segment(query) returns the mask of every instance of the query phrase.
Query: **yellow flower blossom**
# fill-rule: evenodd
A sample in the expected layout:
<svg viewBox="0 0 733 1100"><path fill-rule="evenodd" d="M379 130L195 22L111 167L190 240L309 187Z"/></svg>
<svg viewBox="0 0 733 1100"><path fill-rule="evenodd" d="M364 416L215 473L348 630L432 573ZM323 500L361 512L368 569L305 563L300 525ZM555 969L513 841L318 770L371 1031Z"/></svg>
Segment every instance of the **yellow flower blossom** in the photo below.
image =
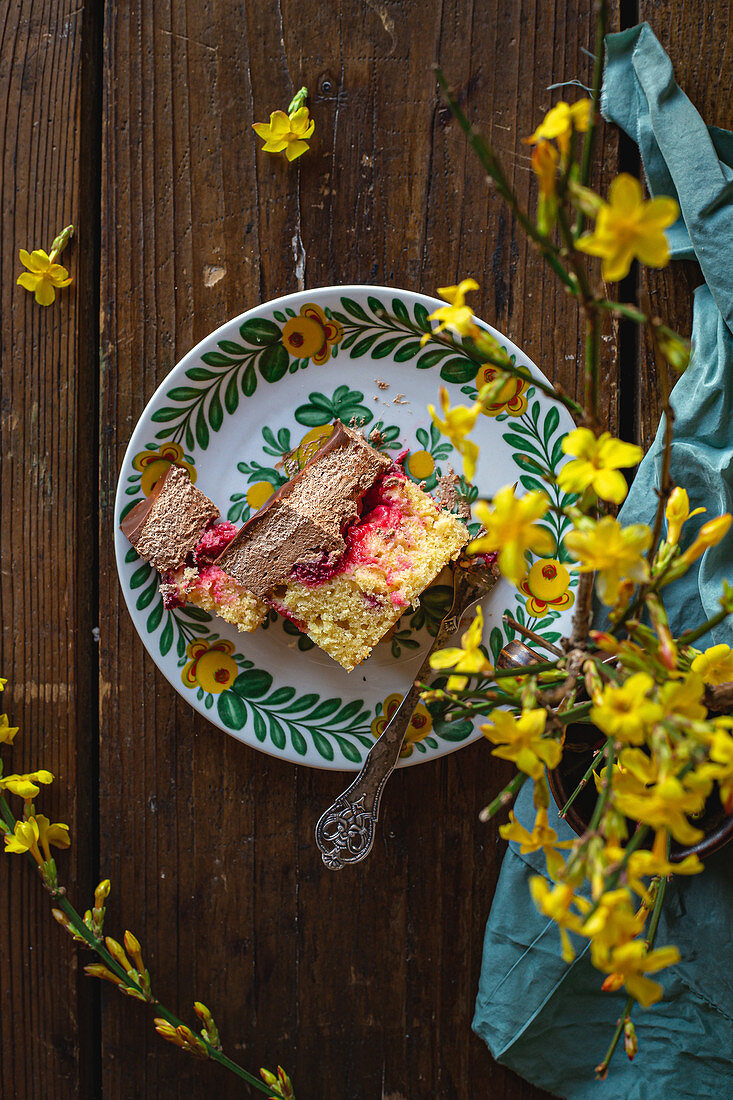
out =
<svg viewBox="0 0 733 1100"><path fill-rule="evenodd" d="M540 526L536 522L544 517L550 506L550 500L541 492L530 492L520 498L515 497L513 486L506 486L495 494L491 507L485 502L479 501L475 507L475 513L486 532L468 545L468 554L475 554L498 550L498 562L501 573L515 585L519 585L526 573L525 553L530 550L541 556L549 556L556 551L555 540L548 530Z"/></svg>
<svg viewBox="0 0 733 1100"><path fill-rule="evenodd" d="M499 827L499 832L502 838L519 844L521 853L526 854L540 850L544 853L549 875L555 879L565 864L558 850L573 847L574 841L558 842L557 832L549 826L547 808L541 807L537 812L535 823L531 833L517 820L512 810L509 815L509 823Z"/></svg>
<svg viewBox="0 0 733 1100"><path fill-rule="evenodd" d="M439 321L438 327L431 333L425 333L421 339L421 344L424 345L434 333L449 329L455 334L474 337L478 333L478 329L473 320L473 311L465 303L465 297L468 292L478 290L480 285L472 278L462 279L458 285L438 288L438 294L449 304L439 308L429 315L428 319Z"/></svg>
<svg viewBox="0 0 733 1100"><path fill-rule="evenodd" d="M640 672L631 676L621 685L609 684L604 687L598 705L593 706L590 712L590 720L607 736L632 745L641 745L650 729L663 718L663 711L659 704L647 698L654 685L654 680L646 673Z"/></svg>
<svg viewBox="0 0 733 1100"><path fill-rule="evenodd" d="M669 246L664 230L675 222L679 214L679 207L674 199L663 196L644 201L640 181L626 173L621 173L611 184L608 203L602 204L598 214L594 232L580 238L576 244L577 249L590 255L602 257L602 277L608 281L619 281L627 275L635 257L647 266L657 268L665 266L669 260Z"/></svg>
<svg viewBox="0 0 733 1100"><path fill-rule="evenodd" d="M30 853L40 866L44 863L38 847L39 833L39 827L34 817L30 817L27 821L16 821L13 834L6 834L4 839L6 847L6 852L17 854Z"/></svg>
<svg viewBox="0 0 733 1100"><path fill-rule="evenodd" d="M645 897L648 891L646 885L640 880L654 876L683 875L690 875L702 872L705 868L696 854L687 855L681 862L672 863L663 856L656 855L651 851L640 849L630 855L627 864L627 876L629 884L640 897ZM619 848L619 859L624 855Z"/></svg>
<svg viewBox="0 0 733 1100"><path fill-rule="evenodd" d="M308 142L314 133L315 123L310 117L307 106L301 106L291 114L278 110L271 113L269 123L255 123L252 128L265 142L261 150L270 153L284 153L288 161L292 161L308 150Z"/></svg>
<svg viewBox="0 0 733 1100"><path fill-rule="evenodd" d="M556 186L556 176L559 159L556 149L545 139L539 139L532 151L531 162L532 168L538 178L541 197L547 198L555 194Z"/></svg>
<svg viewBox="0 0 733 1100"><path fill-rule="evenodd" d="M31 253L22 248L19 253L20 261L29 270L18 276L17 283L25 289L35 294L36 301L39 305L47 306L55 302L56 290L68 286L72 281L66 268L59 264L43 250L35 250Z"/></svg>
<svg viewBox="0 0 733 1100"><path fill-rule="evenodd" d="M655 829L667 829L678 842L685 845L694 844L702 838L703 832L690 824L686 815L699 812L705 802L705 793L698 791L687 791L676 776L665 776L653 785L645 789L643 793L633 794L620 791L615 791L615 800L617 808L631 818L649 825Z"/></svg>
<svg viewBox="0 0 733 1100"><path fill-rule="evenodd" d="M703 678L695 672L683 679L675 681L668 681L659 687L659 701L663 708L666 717L685 719L691 721L701 721L706 718L707 710L701 701L704 691L704 685Z"/></svg>
<svg viewBox="0 0 733 1100"><path fill-rule="evenodd" d="M26 800L36 797L40 791L39 783L46 785L54 781L53 774L46 770L40 770L31 773L10 775L0 778L0 789L6 789Z"/></svg>
<svg viewBox="0 0 733 1100"><path fill-rule="evenodd" d="M544 736L547 715L544 709L524 709L518 718L505 711L493 710L490 723L480 727L483 733L493 744L500 746L491 752L498 757L514 761L517 768L537 780L543 776L545 764L550 769L557 767L562 755L562 747L559 741Z"/></svg>
<svg viewBox="0 0 733 1100"><path fill-rule="evenodd" d="M635 938L642 931L645 921L644 913L634 911L630 892L624 886L617 889L606 891L599 897L597 905L584 922L582 928L583 934L592 939L591 947L594 965L598 965L598 961L607 956L608 951L619 945Z"/></svg>
<svg viewBox="0 0 733 1100"><path fill-rule="evenodd" d="M58 848L66 848L70 847L69 829L67 825L58 823L54 824L43 814L37 814L34 819L38 828L38 839L47 861L51 859L50 846L52 845Z"/></svg>
<svg viewBox="0 0 733 1100"><path fill-rule="evenodd" d="M638 583L648 580L648 567L643 554L649 547L651 540L651 531L646 525L632 525L624 528L614 517L603 516L598 522L583 518L581 526L565 535L565 546L580 563L580 572L597 571L597 589L600 599L608 605L613 605L616 600L622 580L626 579Z"/></svg>
<svg viewBox="0 0 733 1100"><path fill-rule="evenodd" d="M643 941L637 939L619 946L612 950L607 961L600 967L610 975L602 984L603 991L615 991L625 985L628 992L644 1007L648 1007L660 999L663 991L661 985L645 976L648 972L654 972L675 964L679 961L680 955L677 947L669 946L649 951Z"/></svg>
<svg viewBox="0 0 733 1100"><path fill-rule="evenodd" d="M716 685L733 681L733 652L730 646L722 643L708 648L702 653L695 657L692 663L692 671L700 676L706 684Z"/></svg>
<svg viewBox="0 0 733 1100"><path fill-rule="evenodd" d="M450 439L454 447L463 457L463 468L466 479L470 481L474 477L479 450L477 445L467 438L467 434L472 430L482 410L481 402L477 402L471 407L462 406L450 407L449 393L445 387L440 387L440 398L443 420L440 419L433 405L428 405L428 411L433 421L440 431Z"/></svg>
<svg viewBox="0 0 733 1100"><path fill-rule="evenodd" d="M583 133L587 131L589 123L592 105L591 100L585 97L572 105L562 100L548 111L544 119L529 138L523 139L526 144L535 144L541 141L556 140L561 151L565 156L569 147L570 138L573 131Z"/></svg>
<svg viewBox="0 0 733 1100"><path fill-rule="evenodd" d="M666 542L670 545L677 545L683 524L691 518L706 511L705 507L699 507L690 512L688 492L677 485L672 491L668 499L665 509L665 515L668 527Z"/></svg>
<svg viewBox="0 0 733 1100"><path fill-rule="evenodd" d="M7 678L4 678L0 677L0 691L4 691L5 685L8 683Z"/></svg>
<svg viewBox="0 0 733 1100"><path fill-rule="evenodd" d="M565 962L570 962L576 957L568 935L568 930L580 934L583 923L582 917L573 910L573 906L585 913L590 907L589 903L584 899L575 895L573 885L557 884L551 888L542 876L533 876L530 880L530 891L537 909L557 924L560 932L562 947L562 956Z"/></svg>
<svg viewBox="0 0 733 1100"><path fill-rule="evenodd" d="M431 668L435 670L454 669L457 674L493 673L493 667L480 649L483 633L483 609L478 605L475 617L468 629L462 636L460 647L447 647L436 652L430 658ZM459 689L466 686L468 678L464 675L451 675L447 685L449 690Z"/></svg>
<svg viewBox="0 0 733 1100"><path fill-rule="evenodd" d="M561 468L558 475L558 484L564 492L579 494L590 487L601 499L620 504L628 493L625 477L619 472L621 468L636 465L643 456L642 448L613 438L608 431L597 437L589 428L577 428L569 433L562 441L562 451L575 457Z"/></svg>
<svg viewBox="0 0 733 1100"><path fill-rule="evenodd" d="M708 549L718 544L726 536L733 520L733 516L725 512L724 514L709 521L702 525L693 543L681 556L680 560L688 566L699 558Z"/></svg>
<svg viewBox="0 0 733 1100"><path fill-rule="evenodd" d="M19 727L10 727L8 718L6 714L2 714L0 717L0 744L12 744L14 738L18 732Z"/></svg>

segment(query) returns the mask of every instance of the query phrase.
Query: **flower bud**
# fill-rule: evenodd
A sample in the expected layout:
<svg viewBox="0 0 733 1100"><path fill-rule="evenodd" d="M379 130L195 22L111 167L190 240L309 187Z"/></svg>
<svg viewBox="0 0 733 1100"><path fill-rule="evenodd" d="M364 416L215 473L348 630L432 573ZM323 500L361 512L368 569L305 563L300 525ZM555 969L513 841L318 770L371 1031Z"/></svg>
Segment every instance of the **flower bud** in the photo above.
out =
<svg viewBox="0 0 733 1100"><path fill-rule="evenodd" d="M680 560L688 566L699 558L708 549L718 544L726 535L733 521L733 515L726 513L709 521L702 526L696 538L692 544L682 555Z"/></svg>
<svg viewBox="0 0 733 1100"><path fill-rule="evenodd" d="M104 906L104 902L110 893L111 886L109 878L100 882L96 888L94 896L95 900L95 907L100 909Z"/></svg>
<svg viewBox="0 0 733 1100"><path fill-rule="evenodd" d="M638 1051L638 1042L634 1025L629 1016L624 1019L624 1044L627 1057L632 1061Z"/></svg>
<svg viewBox="0 0 733 1100"><path fill-rule="evenodd" d="M111 937L107 936L105 940L106 945L109 952L115 960L126 972L130 972L133 968L122 947L118 942Z"/></svg>
<svg viewBox="0 0 733 1100"><path fill-rule="evenodd" d="M84 970L87 975L108 981L117 986L123 986L125 983L105 966L101 964L89 964L84 967Z"/></svg>

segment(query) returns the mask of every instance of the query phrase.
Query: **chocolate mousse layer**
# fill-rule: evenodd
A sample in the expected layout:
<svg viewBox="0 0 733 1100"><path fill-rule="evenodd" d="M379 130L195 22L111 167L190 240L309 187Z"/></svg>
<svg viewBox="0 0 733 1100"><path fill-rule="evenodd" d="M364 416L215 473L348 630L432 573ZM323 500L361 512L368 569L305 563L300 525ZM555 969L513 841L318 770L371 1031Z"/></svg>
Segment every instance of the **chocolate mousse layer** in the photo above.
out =
<svg viewBox="0 0 733 1100"><path fill-rule="evenodd" d="M345 551L343 532L358 517L360 501L376 480L391 464L390 460L368 444L361 434L336 421L333 432L301 470L288 482L274 493L263 506L243 527L217 560L217 565L255 595L262 597L276 585L287 583L295 564L337 560Z"/></svg>
<svg viewBox="0 0 733 1100"><path fill-rule="evenodd" d="M143 559L149 562L161 573L175 569L182 564L193 550L207 525L219 517L219 510L207 496L193 485L187 472L180 467L171 466L164 476L160 478L150 496L136 505L121 522L120 528Z"/></svg>

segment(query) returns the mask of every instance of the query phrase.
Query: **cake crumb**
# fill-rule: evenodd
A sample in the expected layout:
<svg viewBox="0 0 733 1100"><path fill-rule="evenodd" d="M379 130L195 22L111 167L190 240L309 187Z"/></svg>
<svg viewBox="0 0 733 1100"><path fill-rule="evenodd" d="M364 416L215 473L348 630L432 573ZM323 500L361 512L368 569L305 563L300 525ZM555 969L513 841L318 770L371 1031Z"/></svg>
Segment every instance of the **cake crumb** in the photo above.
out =
<svg viewBox="0 0 733 1100"><path fill-rule="evenodd" d="M349 427L357 431L361 430L367 421L367 418L363 417L352 417L349 422Z"/></svg>
<svg viewBox="0 0 733 1100"><path fill-rule="evenodd" d="M462 519L469 519L471 514L470 505L463 495L459 494L456 487L460 479L450 465L446 474L441 475L438 479L434 495L438 502L448 511L455 512Z"/></svg>
<svg viewBox="0 0 733 1100"><path fill-rule="evenodd" d="M398 404L403 405L409 403L406 398L405 394L399 393L393 398L393 404Z"/></svg>
<svg viewBox="0 0 733 1100"><path fill-rule="evenodd" d="M385 441L381 431L378 427L372 429L369 435L369 440L372 446L378 449L383 446Z"/></svg>
<svg viewBox="0 0 733 1100"><path fill-rule="evenodd" d="M381 390L385 390L389 389L389 383L381 379L375 379L376 384Z"/></svg>

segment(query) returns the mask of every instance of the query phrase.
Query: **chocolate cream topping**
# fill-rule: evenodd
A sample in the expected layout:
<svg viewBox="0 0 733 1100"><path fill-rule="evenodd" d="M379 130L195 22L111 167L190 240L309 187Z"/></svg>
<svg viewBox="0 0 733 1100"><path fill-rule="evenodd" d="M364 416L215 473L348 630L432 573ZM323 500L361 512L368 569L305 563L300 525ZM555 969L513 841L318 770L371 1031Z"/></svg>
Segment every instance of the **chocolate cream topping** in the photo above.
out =
<svg viewBox="0 0 733 1100"><path fill-rule="evenodd" d="M207 525L219 516L219 510L207 496L193 485L187 472L181 467L171 466L164 476L160 478L150 496L136 505L120 523L121 529L143 559L150 562L160 573L172 570L181 565L194 548Z"/></svg>
<svg viewBox="0 0 733 1100"><path fill-rule="evenodd" d="M298 473L272 495L259 511L245 524L219 557L215 564L257 596L262 597L276 585L286 583L295 564L336 560L345 550L343 531L358 517L360 501L376 480L390 465L390 459L376 451L359 433L336 421L333 432Z"/></svg>

